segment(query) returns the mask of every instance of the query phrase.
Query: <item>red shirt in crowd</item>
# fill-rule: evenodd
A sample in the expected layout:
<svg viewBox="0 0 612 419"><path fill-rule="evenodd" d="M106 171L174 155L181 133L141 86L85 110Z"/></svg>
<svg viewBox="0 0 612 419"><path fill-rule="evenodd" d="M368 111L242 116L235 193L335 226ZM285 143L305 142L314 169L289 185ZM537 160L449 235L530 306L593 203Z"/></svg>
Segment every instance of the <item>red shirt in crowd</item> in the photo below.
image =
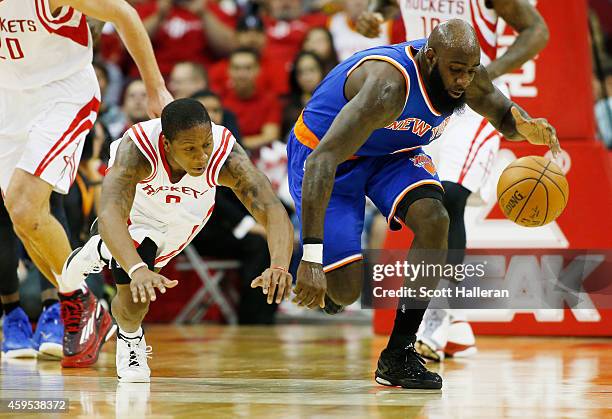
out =
<svg viewBox="0 0 612 419"><path fill-rule="evenodd" d="M279 64L278 60L271 57L265 49L260 60L260 73L257 79L257 84L258 90L271 91L279 97L289 92L289 75L283 66L283 64ZM213 65L209 70L209 78L211 90L218 93L225 91L229 85L229 60L225 59Z"/></svg>
<svg viewBox="0 0 612 419"><path fill-rule="evenodd" d="M218 93L221 95L223 106L233 112L236 116L240 130L242 136L260 135L263 125L270 123L275 123L280 125L281 115L281 111L279 101L274 93L258 87L253 95L248 99L243 99L237 96L232 88L228 87L223 91Z"/></svg>
<svg viewBox="0 0 612 419"><path fill-rule="evenodd" d="M319 13L305 15L292 21L279 21L269 16L263 16L264 25L267 37L266 52L269 56L278 58L276 65L281 66L287 75L290 71L291 65L295 57L300 50L304 39L308 31L314 27L325 27L327 22L327 16Z"/></svg>
<svg viewBox="0 0 612 419"><path fill-rule="evenodd" d="M196 61L207 67L216 62L217 58L209 47L206 35L200 17L179 6L173 6L170 10L152 38L153 46L160 70L166 78L176 63L182 61ZM138 77L137 68L125 50L116 32L102 35L102 55L105 59L122 66L132 77ZM229 14L222 10L216 2L211 1L207 3L207 8L223 23L231 27L235 26L236 17ZM158 7L156 0L146 0L133 5L143 21L155 13Z"/></svg>

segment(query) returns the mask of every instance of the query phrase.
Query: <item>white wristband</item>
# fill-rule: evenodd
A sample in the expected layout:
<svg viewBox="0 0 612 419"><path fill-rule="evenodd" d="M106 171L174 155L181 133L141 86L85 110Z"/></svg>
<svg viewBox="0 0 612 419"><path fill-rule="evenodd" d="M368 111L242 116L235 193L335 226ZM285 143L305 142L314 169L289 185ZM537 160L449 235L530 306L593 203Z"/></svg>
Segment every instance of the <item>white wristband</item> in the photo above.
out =
<svg viewBox="0 0 612 419"><path fill-rule="evenodd" d="M303 247L303 253L302 260L315 263L322 264L323 258L323 244L304 244Z"/></svg>
<svg viewBox="0 0 612 419"><path fill-rule="evenodd" d="M131 280L132 278L132 276L135 271L143 267L147 267L147 264L144 262L140 262L131 267L128 272L128 276Z"/></svg>

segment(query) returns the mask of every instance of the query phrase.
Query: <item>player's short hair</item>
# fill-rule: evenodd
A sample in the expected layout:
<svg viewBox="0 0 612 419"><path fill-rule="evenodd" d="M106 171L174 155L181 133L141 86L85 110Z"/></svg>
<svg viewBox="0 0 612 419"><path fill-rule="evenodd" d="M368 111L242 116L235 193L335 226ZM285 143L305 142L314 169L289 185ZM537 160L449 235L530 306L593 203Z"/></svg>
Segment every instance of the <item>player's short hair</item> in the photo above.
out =
<svg viewBox="0 0 612 419"><path fill-rule="evenodd" d="M210 117L206 109L199 101L188 98L184 98L175 100L164 107L161 115L162 131L165 137L171 142L179 132L201 125L206 125L210 126L211 122Z"/></svg>

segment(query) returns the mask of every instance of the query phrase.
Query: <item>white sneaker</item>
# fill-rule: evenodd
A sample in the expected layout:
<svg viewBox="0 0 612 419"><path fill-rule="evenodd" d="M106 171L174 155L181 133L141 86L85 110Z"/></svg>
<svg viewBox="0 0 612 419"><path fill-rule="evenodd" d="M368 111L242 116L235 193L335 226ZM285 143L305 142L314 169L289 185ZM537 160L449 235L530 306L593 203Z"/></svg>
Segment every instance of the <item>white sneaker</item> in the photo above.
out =
<svg viewBox="0 0 612 419"><path fill-rule="evenodd" d="M458 316L455 319L453 313L450 314L450 322L448 330L448 337L445 349L445 354L450 357L461 358L469 357L474 355L478 352L475 343L475 337L472 329L469 323L465 319Z"/></svg>
<svg viewBox="0 0 612 419"><path fill-rule="evenodd" d="M81 247L74 250L69 256L64 264L62 271L62 281L67 285L72 285L76 286L86 279L89 274L101 272L103 267L108 263L101 258L98 248L102 238L98 235L94 235Z"/></svg>
<svg viewBox="0 0 612 419"><path fill-rule="evenodd" d="M129 338L122 334L120 328L117 333L116 362L117 374L119 382L140 383L146 383L150 382L150 370L147 363L147 358L151 358L152 352L151 346L147 346L143 332L139 337Z"/></svg>
<svg viewBox="0 0 612 419"><path fill-rule="evenodd" d="M449 325L449 315L445 309L427 309L418 331L415 346L416 351L422 356L433 361L442 361L445 356L445 348L447 344Z"/></svg>

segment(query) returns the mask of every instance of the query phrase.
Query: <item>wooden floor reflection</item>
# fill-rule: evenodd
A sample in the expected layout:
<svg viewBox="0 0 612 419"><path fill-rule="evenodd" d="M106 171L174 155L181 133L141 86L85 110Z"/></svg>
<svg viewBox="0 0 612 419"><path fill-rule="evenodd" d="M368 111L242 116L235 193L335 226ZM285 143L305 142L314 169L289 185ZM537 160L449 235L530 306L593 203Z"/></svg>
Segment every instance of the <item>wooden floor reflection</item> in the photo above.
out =
<svg viewBox="0 0 612 419"><path fill-rule="evenodd" d="M151 384L119 384L116 379L114 360L114 342L107 345L97 365L89 369L61 369L58 362L46 361L2 360L0 398L69 397L71 417L181 417L352 418L488 418L509 417L532 418L612 418L612 341L603 339L529 338L480 337L478 341L480 352L476 357L461 361L447 361L438 368L445 381L442 392L411 391L379 386L372 379L379 352L386 343L386 338L372 336L370 327L344 326L295 326L270 327L174 326L151 326L146 329L147 341L153 348L153 358L150 362L153 378ZM19 414L20 419L31 415Z"/></svg>

